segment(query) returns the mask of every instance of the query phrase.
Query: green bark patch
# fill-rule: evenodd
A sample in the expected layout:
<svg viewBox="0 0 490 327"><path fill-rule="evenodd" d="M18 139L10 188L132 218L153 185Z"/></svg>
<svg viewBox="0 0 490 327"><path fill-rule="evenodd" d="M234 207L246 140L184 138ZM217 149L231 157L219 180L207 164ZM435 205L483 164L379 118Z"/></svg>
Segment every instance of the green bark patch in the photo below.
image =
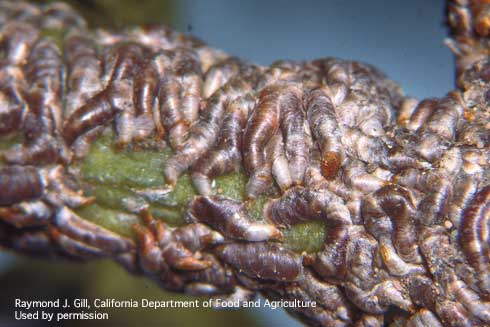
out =
<svg viewBox="0 0 490 327"><path fill-rule="evenodd" d="M292 226L284 231L285 241L286 245L292 250L298 252L305 252L309 253L313 252L317 252L321 250L324 242L325 236L325 223L318 221L312 221L299 224Z"/></svg>
<svg viewBox="0 0 490 327"><path fill-rule="evenodd" d="M53 41L60 50L63 54L63 50L64 42L63 42L66 30L62 29L50 28L42 28L40 32L40 36L43 37L47 38Z"/></svg>
<svg viewBox="0 0 490 327"><path fill-rule="evenodd" d="M92 145L90 151L81 164L81 169L83 182L86 186L86 195L96 197L96 204L95 209L106 209L136 216L138 209L148 205L153 215L171 225L179 225L183 224L182 216L185 205L196 194L188 174L181 176L173 191L165 191L165 181L163 175L163 166L172 153L169 148L161 149L117 149L114 143L114 137L112 133L106 133ZM91 216L85 215L85 208L78 211L87 220L92 220ZM125 235L129 234L130 225L126 225L122 230ZM111 230L121 233L121 230L109 224ZM154 192L161 194L156 198L147 195Z"/></svg>
<svg viewBox="0 0 490 327"><path fill-rule="evenodd" d="M116 210L110 209L95 203L86 206L78 210L78 214L82 217L96 224L121 235L129 237L133 237L132 229L131 226L139 221L137 217L138 216Z"/></svg>

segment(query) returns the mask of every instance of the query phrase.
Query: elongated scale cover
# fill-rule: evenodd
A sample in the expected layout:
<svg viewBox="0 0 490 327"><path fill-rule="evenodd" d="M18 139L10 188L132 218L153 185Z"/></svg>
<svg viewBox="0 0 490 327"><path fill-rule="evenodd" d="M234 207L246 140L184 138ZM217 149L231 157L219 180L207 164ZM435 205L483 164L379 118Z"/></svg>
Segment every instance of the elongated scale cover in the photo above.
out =
<svg viewBox="0 0 490 327"><path fill-rule="evenodd" d="M0 244L19 252L87 260L99 257L112 257L130 271L147 275L169 290L191 294L246 299L258 292L272 299L318 304L287 307L288 312L313 326L490 326L490 149L490 6L487 1L447 0L449 37L446 42L456 56L457 86L444 97L419 100L404 95L399 86L370 64L328 57L310 61L277 61L268 67L258 66L209 47L199 40L160 26L126 28L118 31L90 30L82 17L63 2L40 6L23 2L0 0Z"/></svg>

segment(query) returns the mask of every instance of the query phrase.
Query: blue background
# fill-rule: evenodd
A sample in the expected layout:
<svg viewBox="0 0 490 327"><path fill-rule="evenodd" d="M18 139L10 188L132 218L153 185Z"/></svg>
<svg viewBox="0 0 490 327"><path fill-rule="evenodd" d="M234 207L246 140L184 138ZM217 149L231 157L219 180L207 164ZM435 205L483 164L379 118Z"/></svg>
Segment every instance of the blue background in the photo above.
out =
<svg viewBox="0 0 490 327"><path fill-rule="evenodd" d="M401 84L406 93L420 98L445 95L454 86L453 56L443 42L447 33L444 24L444 1L440 0L392 0L388 1L376 0L365 1L361 0L285 1L245 1L211 0L202 1L185 0L177 2L177 14L175 27L181 31L189 31L208 43L225 51L264 65L279 59L311 59L326 56L333 56L364 61L375 65L384 71L393 79Z"/></svg>

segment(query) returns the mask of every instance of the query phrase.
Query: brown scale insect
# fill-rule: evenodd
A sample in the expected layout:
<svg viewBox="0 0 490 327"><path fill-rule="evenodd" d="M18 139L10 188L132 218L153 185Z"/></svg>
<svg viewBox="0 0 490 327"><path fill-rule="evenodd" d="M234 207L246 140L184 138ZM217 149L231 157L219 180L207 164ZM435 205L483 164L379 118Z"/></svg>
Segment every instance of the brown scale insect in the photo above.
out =
<svg viewBox="0 0 490 327"><path fill-rule="evenodd" d="M13 206L0 208L0 212L3 220L8 223L16 226L29 227L44 226L50 223L53 212L43 200L51 206L59 206L65 204L72 206L79 206L89 202L90 198L85 198L69 189L61 183L61 171L60 167L39 170L33 167L12 166L1 169L1 186L1 206L9 204ZM87 251L84 251L84 241L100 247L104 246L104 237L121 239L118 235L108 231L104 231L98 226L77 217L68 209L64 206L53 223L58 227L49 227L52 237L71 255L86 257ZM88 251L93 254L102 250L86 243ZM70 236L77 238L81 241L70 238Z"/></svg>
<svg viewBox="0 0 490 327"><path fill-rule="evenodd" d="M473 162L469 162L474 158L481 163L486 161L485 160L481 161L481 152L477 151L476 155L471 151L468 152L464 147L453 147L442 156L438 163L439 167L438 172L447 176L452 176L447 179L451 181L451 187L449 195L449 199L448 210L453 209L455 210L448 214L453 221L459 225L459 219L455 217L462 212L467 206L471 196L473 196L476 189L476 185L481 178L484 178L482 173L483 167L478 164L478 168L476 168ZM473 175L474 179L471 181L465 178L467 173Z"/></svg>
<svg viewBox="0 0 490 327"><path fill-rule="evenodd" d="M413 150L417 156L423 160L433 163L433 162L437 162L439 158L449 151L451 147L451 143L445 139L440 135L425 131L418 133L416 145Z"/></svg>
<svg viewBox="0 0 490 327"><path fill-rule="evenodd" d="M25 201L17 203L9 207L0 207L0 214L1 218L6 222L19 228L26 227L41 226L46 225L53 213L51 209L43 201L37 200L35 201Z"/></svg>
<svg viewBox="0 0 490 327"><path fill-rule="evenodd" d="M180 109L188 125L191 126L199 119L199 109L203 87L202 74L200 64L197 55L194 51L186 50L181 50L179 49L177 57L179 58L173 63L176 75L179 79L182 87L181 98L181 107Z"/></svg>
<svg viewBox="0 0 490 327"><path fill-rule="evenodd" d="M410 280L408 284L410 297L413 301L415 305L426 308L432 312L435 312L436 305L437 299L436 301L438 291L431 278L421 275L415 275L410 278Z"/></svg>
<svg viewBox="0 0 490 327"><path fill-rule="evenodd" d="M208 72L210 68L219 62L229 57L226 53L218 49L215 49L210 47L204 43L201 43L194 48L199 57L201 67L201 71L202 71L204 75ZM204 82L203 84L203 96L204 94ZM205 75L203 79L203 83L205 79ZM204 98L208 98L205 95Z"/></svg>
<svg viewBox="0 0 490 327"><path fill-rule="evenodd" d="M421 175L416 173L413 169L407 169L401 174L396 175L394 180L399 184L422 192L417 202L416 219L419 223L426 225L431 225L440 222L443 218L443 214L447 209L449 200L452 192L451 175L443 177L444 175L436 171L432 173L429 172Z"/></svg>
<svg viewBox="0 0 490 327"><path fill-rule="evenodd" d="M407 322L407 327L428 327L432 326L437 327L442 327L441 323L435 315L430 311L425 309L421 309L415 314L411 316Z"/></svg>
<svg viewBox="0 0 490 327"><path fill-rule="evenodd" d="M68 68L67 77L67 86L69 91L65 108L63 115L65 119L69 117L78 109L90 102L92 98L102 91L103 85L101 80L102 72L102 65L101 61L98 57L92 40L78 32L74 32L64 40L64 53ZM75 156L79 158L84 157L88 152L92 139L101 131L102 127L95 127L76 138L72 148Z"/></svg>
<svg viewBox="0 0 490 327"><path fill-rule="evenodd" d="M460 325L467 324L473 326L484 326L488 325L489 319L489 302L482 302L478 296L461 281L453 281L446 291L455 293L455 297L447 296L447 298L452 298L443 302L438 309L438 313L444 323L448 325Z"/></svg>
<svg viewBox="0 0 490 327"><path fill-rule="evenodd" d="M309 151L310 145L308 141L308 136L305 130L305 113L303 107L303 93L300 87L291 86L284 91L289 94L289 99L283 101L286 103L281 107L281 120L280 124L284 141L286 158L289 164L289 169L293 184L300 185L303 183L304 174L309 161Z"/></svg>
<svg viewBox="0 0 490 327"><path fill-rule="evenodd" d="M100 80L102 72L101 60L98 58L95 47L92 40L82 34L77 33L73 33L64 39L64 55L67 65L68 70L67 75L67 85L69 92L67 98L67 104L63 116L67 117L97 93L100 92L103 86Z"/></svg>
<svg viewBox="0 0 490 327"><path fill-rule="evenodd" d="M318 59L314 61L315 65L319 66L328 84L340 83L349 86L353 83L354 77L352 73L353 69L352 62L332 57L328 57L324 58Z"/></svg>
<svg viewBox="0 0 490 327"><path fill-rule="evenodd" d="M139 26L128 30L124 33L120 32L118 33L101 30L97 31L101 41L103 44L112 45L118 42L125 41L129 41L142 44L156 52L160 51L162 49L170 49L176 47L179 41L178 39L178 34L166 26L161 25L147 24L149 25Z"/></svg>
<svg viewBox="0 0 490 327"><path fill-rule="evenodd" d="M40 118L44 133L53 133L61 128L62 114L61 94L64 83L63 68L63 64L60 51L54 42L46 40L40 40L33 48L30 54L26 65L24 69L27 81L30 85L30 88L35 89L31 93L38 91L48 93L43 95L43 106L46 106L45 112Z"/></svg>
<svg viewBox="0 0 490 327"><path fill-rule="evenodd" d="M411 302L407 297L406 291L402 283L396 280L385 280L387 281L379 282L370 289L363 289L350 282L345 282L345 294L356 306L366 312L381 315L388 311L391 306L397 307L405 311L409 311L413 310L413 306Z"/></svg>
<svg viewBox="0 0 490 327"><path fill-rule="evenodd" d="M386 237L391 238L398 254L404 261L415 263L421 262L417 249L415 228L416 228L414 221L415 217L414 205L411 194L404 188L397 186L387 186L373 193L371 197L364 198L362 209L362 216L367 229L378 239ZM382 220L386 217L391 220L390 223Z"/></svg>
<svg viewBox="0 0 490 327"><path fill-rule="evenodd" d="M393 82L387 79L384 74L372 66L358 62L344 61L337 59L328 58L319 63L325 71L328 87L326 90L330 97L336 109L337 117L340 124L351 128L356 127L366 135L374 137L379 137L384 135L384 128L392 122L393 112L394 107L398 107L401 100L401 93L397 85Z"/></svg>
<svg viewBox="0 0 490 327"><path fill-rule="evenodd" d="M61 166L46 167L41 169L31 166L9 166L0 169L0 173L2 186L0 194L1 203L3 206L16 204L24 200L33 200L42 199L55 206L66 205L70 207L77 207L90 202L94 199L85 197L79 192L74 191L67 185L64 184L70 180Z"/></svg>
<svg viewBox="0 0 490 327"><path fill-rule="evenodd" d="M486 186L479 191L475 196L464 212L460 227L460 234L459 241L466 257L469 263L478 273L479 285L480 289L488 295L490 293L489 254L490 250L486 239L489 235L485 235L485 229L490 218L490 186Z"/></svg>
<svg viewBox="0 0 490 327"><path fill-rule="evenodd" d="M97 258L102 257L109 256L109 254L105 254L103 250L94 246L89 245L81 241L71 238L64 234L54 227L50 227L50 236L53 241L61 247L62 251L68 255L73 256L79 259L86 260L93 258Z"/></svg>
<svg viewBox="0 0 490 327"><path fill-rule="evenodd" d="M11 166L0 168L0 206L6 206L11 205L19 202L23 200L28 200L37 199L41 197L43 190L43 183L42 178L35 167L31 166Z"/></svg>
<svg viewBox="0 0 490 327"><path fill-rule="evenodd" d="M187 283L185 291L189 294L198 295L202 295L227 294L236 291L236 278L231 270L216 259L214 255L208 253L204 253L202 258L210 263L208 268L198 271L193 271L186 274Z"/></svg>
<svg viewBox="0 0 490 327"><path fill-rule="evenodd" d="M228 237L238 239L254 242L258 242L273 239L278 239L282 238L282 233L276 228L270 224L255 222L248 214L245 207L242 203L224 197L214 196L198 196L191 202L187 211L185 219L189 223L201 222L209 225Z"/></svg>
<svg viewBox="0 0 490 327"><path fill-rule="evenodd" d="M136 232L138 236L138 255L137 264L143 272L147 275L153 276L162 287L171 291L182 292L185 286L185 280L179 273L171 269L170 265L166 261L162 259L162 253L158 246L156 236L152 231L147 228L136 227Z"/></svg>
<svg viewBox="0 0 490 327"><path fill-rule="evenodd" d="M164 171L167 182L171 186L175 185L177 179L180 174L195 163L216 141L221 127L223 123L222 119L228 105L237 98L244 95L250 91L250 86L246 81L236 79L231 81L218 92L208 99L206 107L200 121L191 129L191 134L189 138L183 146L175 155L170 158Z"/></svg>
<svg viewBox="0 0 490 327"><path fill-rule="evenodd" d="M475 1L470 1L470 5L469 7L471 10L473 18L473 27L478 35L484 37L488 35L490 31L490 7L488 3Z"/></svg>
<svg viewBox="0 0 490 327"><path fill-rule="evenodd" d="M269 178L270 173L263 174L264 167L268 165L263 151L268 140L275 134L279 127L281 107L284 105L283 101L287 101L279 85L274 85L261 91L257 105L248 121L243 139L244 165L250 175L249 181L247 185L247 196L250 198L255 198L263 191L263 187L259 185L263 183L263 180Z"/></svg>
<svg viewBox="0 0 490 327"><path fill-rule="evenodd" d="M195 123L199 115L199 111L202 89L202 81L200 68L196 53L190 50L183 48L175 48L177 49L163 51L157 54L153 60L158 72L162 79L160 83L159 91L159 97L160 107L158 112L160 117L161 122L157 122L157 129L162 130L163 126L167 130L170 144L176 150L181 148L188 136L190 126Z"/></svg>
<svg viewBox="0 0 490 327"><path fill-rule="evenodd" d="M58 134L61 130L62 120L62 113L61 94L64 81L62 70L62 63L59 51L52 41L40 40L34 47L29 56L28 64L24 68L30 91L26 92L25 98L28 108L25 119L24 134L25 141L23 145L19 145L4 152L3 156L8 162L22 164L68 162L70 156Z"/></svg>
<svg viewBox="0 0 490 327"><path fill-rule="evenodd" d="M451 28L453 33L459 35L466 35L468 36L473 33L472 26L472 14L468 6L468 1L452 1L448 3L448 23ZM463 6L466 5L466 7Z"/></svg>
<svg viewBox="0 0 490 327"><path fill-rule="evenodd" d="M143 64L143 68L135 75L134 82L133 95L135 111L134 126L133 141L142 141L149 137L154 131L156 129L159 136L163 138L164 131L159 121L159 114L156 118L155 115L158 111L158 104L156 95L158 94L159 82L160 80L158 71L152 60L148 60Z"/></svg>
<svg viewBox="0 0 490 327"><path fill-rule="evenodd" d="M16 145L9 149L3 152L2 157L11 164L42 164L65 163L69 162L71 160L69 151L64 147L64 143L58 138L44 133L43 135L31 142L28 142L27 145Z"/></svg>
<svg viewBox="0 0 490 327"><path fill-rule="evenodd" d="M377 167L374 171L367 165L363 162L358 160L351 160L351 163L346 165L342 172L341 178L343 182L354 190L363 195L366 195L390 184L389 180L392 176L391 172Z"/></svg>
<svg viewBox="0 0 490 327"><path fill-rule="evenodd" d="M149 212L142 212L145 225L135 224L133 227L137 235L139 245L141 248L141 254L147 262L151 264L151 271L165 270L167 265L171 268L190 271L197 270L202 270L210 267L210 262L200 259L200 253L194 253L187 248L173 236L173 231L166 226L163 222L154 219Z"/></svg>
<svg viewBox="0 0 490 327"><path fill-rule="evenodd" d="M221 133L216 147L201 158L193 168L192 180L194 184L202 195L208 195L212 194L211 181L214 177L233 172L237 172L240 167L241 160L242 136L242 130L244 129L249 112L251 112L254 104L254 99L248 96L244 96L236 99L227 106Z"/></svg>
<svg viewBox="0 0 490 327"><path fill-rule="evenodd" d="M311 152L310 164L305 173L305 185L308 187L314 187L317 185L327 182L327 179L323 175L321 171L321 165L320 160L321 154L319 150L314 148Z"/></svg>
<svg viewBox="0 0 490 327"><path fill-rule="evenodd" d="M135 246L133 241L101 227L81 218L68 208L64 207L56 213L53 224L50 228L51 236L60 246L63 250L72 255L81 257L102 256L110 256L131 251Z"/></svg>
<svg viewBox="0 0 490 327"><path fill-rule="evenodd" d="M356 322L354 326L357 327L380 327L385 325L384 322L384 316L380 315L377 315L363 314L361 318L357 321Z"/></svg>
<svg viewBox="0 0 490 327"><path fill-rule="evenodd" d="M0 82L0 105L3 108L0 113L0 135L3 135L11 133L18 129L22 124L24 120L27 107L24 101L21 89L25 86L21 84L15 86L1 85L4 83Z"/></svg>
<svg viewBox="0 0 490 327"><path fill-rule="evenodd" d="M41 19L42 15L42 10L37 6L26 2L22 2L2 1L0 4L0 23L4 24L10 21L19 21L29 23L31 23L37 27Z"/></svg>
<svg viewBox="0 0 490 327"><path fill-rule="evenodd" d="M416 108L419 103L418 99L415 98L410 96L405 96L401 101L398 114L397 122L399 126L406 127L406 125Z"/></svg>
<svg viewBox="0 0 490 327"><path fill-rule="evenodd" d="M376 274L376 267L380 266L377 242L357 227L351 227L343 240L335 246L326 246L325 250L319 253L311 264L314 270L322 276L339 279L349 300L364 311L375 314L382 314L387 311L391 305L398 307L404 310L410 310L412 306L411 302L408 298L408 292L398 280L391 278L381 272Z"/></svg>
<svg viewBox="0 0 490 327"><path fill-rule="evenodd" d="M321 89L315 89L308 95L307 106L308 121L311 127L313 134L320 145L322 156L321 164L322 174L325 178L330 179L334 178L341 166L340 133L334 107L332 102L328 95Z"/></svg>
<svg viewBox="0 0 490 327"><path fill-rule="evenodd" d="M28 231L16 229L5 223L0 222L2 229L2 233L0 233L0 245L20 251L22 251L28 254L43 257L55 257L60 255L60 251L54 245L49 235L46 230L28 230Z"/></svg>
<svg viewBox="0 0 490 327"><path fill-rule="evenodd" d="M286 186L284 184L289 183L291 186L292 180L288 182L287 178L291 180L287 163L284 156L283 166L282 167L278 165L277 159L279 159L284 155L282 137L281 133L278 130L267 143L263 151L265 161L254 173L249 179L248 183L247 183L245 192L248 198L252 200L254 199L267 190L273 187L273 174L285 180L278 180L278 185ZM273 171L274 163L276 163L275 171Z"/></svg>
<svg viewBox="0 0 490 327"><path fill-rule="evenodd" d="M206 72L204 77L203 92L203 97L207 99L216 91L223 87L234 76L243 74L250 65L250 64L238 58L230 57L216 63L209 68Z"/></svg>
<svg viewBox="0 0 490 327"><path fill-rule="evenodd" d="M94 96L85 104L72 113L65 121L63 132L63 139L70 145L86 133L102 125L105 125L113 121L118 111L116 106L113 103L111 97L110 90L105 89Z"/></svg>
<svg viewBox="0 0 490 327"><path fill-rule="evenodd" d="M195 223L193 224L189 224L178 228L173 231L173 238L184 246L191 251L195 252L200 251L206 248L214 245L223 243L224 239L222 235L203 224L199 223Z"/></svg>
<svg viewBox="0 0 490 327"><path fill-rule="evenodd" d="M462 125L464 122L464 109L461 96L458 92L452 92L440 101L428 120L427 119L425 129L442 137L448 140L453 141L455 138L456 132L460 130Z"/></svg>
<svg viewBox="0 0 490 327"><path fill-rule="evenodd" d="M165 130L168 135L169 142L173 149L178 149L182 146L188 131L188 127L185 122L179 109L180 105L180 99L181 87L179 83L172 79L164 77L159 86L159 116L161 120L160 124L157 123L157 128L160 132L159 133L163 135Z"/></svg>
<svg viewBox="0 0 490 327"><path fill-rule="evenodd" d="M389 153L387 144L380 138L366 135L357 129L349 129L344 133L342 145L343 145L351 158L357 159L363 162L383 167L387 167L389 164Z"/></svg>
<svg viewBox="0 0 490 327"><path fill-rule="evenodd" d="M300 256L274 243L256 242L258 243L233 243L221 245L216 248L218 255L227 263L234 267L239 269L245 274L253 278L277 281L282 282L292 282L300 279L303 272L303 268Z"/></svg>
<svg viewBox="0 0 490 327"><path fill-rule="evenodd" d="M123 147L130 143L135 137L138 132L135 125L135 118L136 110L134 104L133 93L134 80L137 73L143 65L143 58L145 57L147 49L138 44L132 43L125 43L117 45L110 49L105 58L104 63L104 69L108 78L108 83L106 89L110 90L111 98L113 104L118 111L115 117L115 127L117 132L118 146Z"/></svg>
<svg viewBox="0 0 490 327"><path fill-rule="evenodd" d="M25 64L29 55L31 49L39 37L39 31L33 25L12 21L4 26L0 43L0 48L5 54L6 62L11 65L18 66Z"/></svg>
<svg viewBox="0 0 490 327"><path fill-rule="evenodd" d="M342 237L344 238L334 240L338 243L336 244L332 243L324 247L324 250L318 253L311 255L305 256L305 265L311 266L316 273L324 279L333 278L337 278L341 280L345 279L346 271L347 250L351 240L347 237ZM335 251L330 251L333 246Z"/></svg>
<svg viewBox="0 0 490 327"><path fill-rule="evenodd" d="M108 48L104 56L104 70L108 79L108 83L124 80L132 80L143 64L142 60L147 49L140 44L128 42L122 42L120 43Z"/></svg>
<svg viewBox="0 0 490 327"><path fill-rule="evenodd" d="M447 39L446 43L456 57L457 82L459 86L464 80L461 75L472 67L475 63L488 56L488 44L485 39L488 33L488 20L489 14L487 2L475 1L448 1L448 24L451 34L451 39Z"/></svg>
<svg viewBox="0 0 490 327"><path fill-rule="evenodd" d="M469 311L475 318L487 323L490 321L490 302L486 301L482 301L479 295L473 290L464 282L457 277L453 272L447 272L446 276L447 280L445 281L448 285L445 285L447 292L448 297L451 296L455 299L454 301L459 304L463 305L465 309Z"/></svg>
<svg viewBox="0 0 490 327"><path fill-rule="evenodd" d="M293 314L309 324L368 326L398 325L417 326L486 326L490 323L488 230L490 140L489 115L488 4L481 1L448 0L448 22L453 37L447 42L457 57L458 89L439 99L418 100L404 96L396 84L369 64L330 58L307 61L277 61L269 67L259 67L210 48L196 39L159 26L130 28L118 32L85 30L85 21L63 3L43 6L0 0L0 135L10 144L19 134L24 140L2 153L0 173L0 244L32 254L83 259L110 256L134 273L145 273L173 291L243 300L259 292L273 299L317 301L317 307L290 309ZM169 143L175 154L163 168L167 183L173 186L181 174L188 172L201 195L191 200L186 210L186 224L174 229L145 215L141 224L135 225L136 243L78 216L75 209L94 200L83 196L80 166L91 144L108 128L115 128L118 146L142 146ZM263 214L272 224L252 220L246 209L250 203L212 195L212 179L222 174L240 171L242 162L250 178L245 192L252 201L277 183L282 195L268 202ZM315 220L325 221L325 238L320 251L302 255L289 250L279 228ZM49 36L39 37L44 28L63 32L62 47Z"/></svg>
<svg viewBox="0 0 490 327"><path fill-rule="evenodd" d="M365 162L376 160L379 165L387 166L387 150L383 140L385 127L391 122L392 112L391 97L390 92L380 88L377 83L384 84L389 83L373 72L374 76L369 75L372 69L356 63L339 61L328 59L323 62L329 85L312 91L307 102L309 126L320 145L323 157L322 159L323 173L327 178L332 179L336 174L346 156L357 158ZM379 98L373 97L375 93Z"/></svg>
<svg viewBox="0 0 490 327"><path fill-rule="evenodd" d="M409 168L422 169L429 169L431 165L427 161L423 159L418 157L413 148L408 150L403 148L399 143L402 138L411 142L416 143L417 141L416 136L412 133L404 129L402 130L400 129L395 131L395 139L398 144L392 145L392 147L389 151L388 156L389 165L392 170L399 171Z"/></svg>
<svg viewBox="0 0 490 327"><path fill-rule="evenodd" d="M272 63L271 66L272 69L277 68L288 71L293 72L292 76L296 76L292 79L296 79L297 81L302 83L305 89L309 89L317 87L322 84L323 74L322 70L313 62L303 61L279 60Z"/></svg>
<svg viewBox="0 0 490 327"><path fill-rule="evenodd" d="M264 216L277 225L288 226L300 223L301 222L315 220L321 220L334 225L340 225L351 224L350 214L341 199L328 191L323 189L314 189L299 187L295 187L287 191L281 198L270 201L264 209Z"/></svg>
<svg viewBox="0 0 490 327"><path fill-rule="evenodd" d="M271 157L271 171L275 181L281 190L283 193L292 186L293 182L291 175L289 170L288 163L284 150L284 144L283 140L282 133L276 133L271 139L268 143L266 149L266 158Z"/></svg>
<svg viewBox="0 0 490 327"><path fill-rule="evenodd" d="M483 326L488 324L489 303L484 301L471 290L457 276L454 269L457 258L455 247L448 246L452 241L441 227L433 227L424 229L422 235L421 250L426 260L430 271L434 278L437 291L440 295L437 300L435 309L437 314L440 318L444 325L453 326Z"/></svg>
<svg viewBox="0 0 490 327"><path fill-rule="evenodd" d="M261 91L265 89L266 87L275 85L276 84L286 84L290 83L295 84L302 83L301 76L295 71L287 68L275 67L270 67L265 69L263 68L259 70L261 72L255 78L255 89Z"/></svg>
<svg viewBox="0 0 490 327"><path fill-rule="evenodd" d="M301 279L298 284L304 292L316 302L318 306L325 308L331 315L335 319L342 321L347 324L352 323L355 317L352 305L345 297L338 286L319 280L312 272L305 268L305 278Z"/></svg>

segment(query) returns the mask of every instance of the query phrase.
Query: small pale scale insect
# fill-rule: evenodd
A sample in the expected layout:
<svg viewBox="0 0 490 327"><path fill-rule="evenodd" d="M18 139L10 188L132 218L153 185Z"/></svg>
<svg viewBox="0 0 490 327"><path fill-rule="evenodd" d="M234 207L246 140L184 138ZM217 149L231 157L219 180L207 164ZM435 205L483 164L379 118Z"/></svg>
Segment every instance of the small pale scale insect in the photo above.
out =
<svg viewBox="0 0 490 327"><path fill-rule="evenodd" d="M490 326L490 110L490 6L486 1L448 0L450 38L446 42L457 57L457 88L444 97L420 100L404 95L399 86L372 65L330 57L309 61L278 61L267 67L252 64L205 45L199 40L160 26L127 28L120 31L89 30L83 18L65 4L57 3L42 6L16 1L0 0L0 245L26 253L82 259L112 257L131 272L146 274L170 291L243 300L252 298L258 292L272 299L316 301L317 307L286 308L291 314L314 326ZM100 212L128 225L127 233L100 226ZM306 243L320 234L322 238L316 247L294 247L294 236ZM100 168L94 176L88 168L91 164Z"/></svg>

